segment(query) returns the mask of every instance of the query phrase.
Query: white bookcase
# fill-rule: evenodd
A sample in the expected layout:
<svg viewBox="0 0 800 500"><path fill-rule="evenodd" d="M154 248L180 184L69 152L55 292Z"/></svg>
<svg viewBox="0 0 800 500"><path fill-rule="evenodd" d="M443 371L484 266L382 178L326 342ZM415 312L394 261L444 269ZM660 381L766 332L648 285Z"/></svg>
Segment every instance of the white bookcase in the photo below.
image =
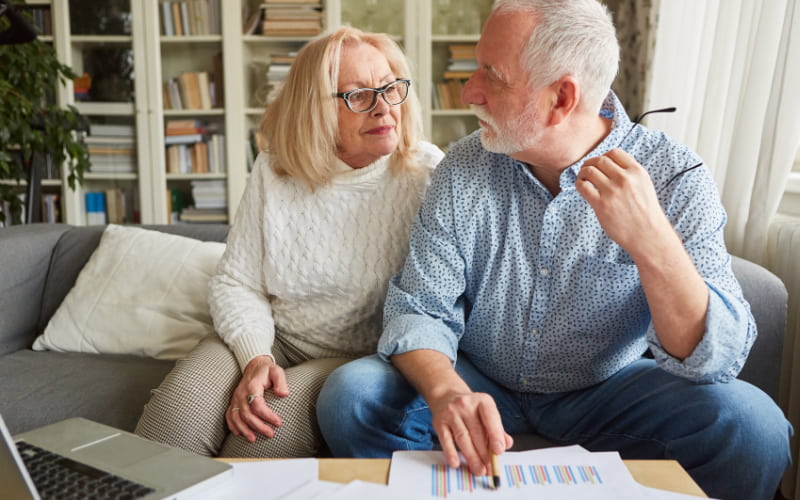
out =
<svg viewBox="0 0 800 500"><path fill-rule="evenodd" d="M70 20L70 0L50 0L53 22L53 42L61 60L80 74L84 71L84 54L91 50L116 49L130 51L133 67L132 100L76 102L72 82L59 90L58 99L64 105L74 105L94 123L130 125L135 129L136 164L131 173L86 173L84 184L73 192L62 178L62 221L79 225L86 224L85 193L121 187L125 192L129 211L136 212L136 223L161 224L170 221L168 189L188 191L190 182L205 179L223 180L226 185L228 218L232 220L248 178L247 143L252 129L257 127L264 106L255 98L257 91L251 77L257 66L269 62L270 54L300 49L307 37L274 37L243 34L243 8L248 0L219 0L221 32L207 35L163 36L161 28L161 0L131 0L122 3L130 6L129 32L111 34L73 33ZM476 43L480 26L491 4L490 0L324 0L324 24L327 28L348 24L368 30L388 32L400 42L414 64L414 84L423 105L426 132L432 141L445 148L450 141L475 129L478 123L468 110L433 110L432 92L447 66L447 48L450 43ZM167 173L165 149L165 122L172 119L196 119L215 124L225 135L225 168L223 173L185 174ZM224 70L224 106L206 110L164 110L162 82L183 72L207 71L215 53L221 53ZM449 23L458 33L442 33L443 15L459 16L465 6L475 13L471 21Z"/></svg>

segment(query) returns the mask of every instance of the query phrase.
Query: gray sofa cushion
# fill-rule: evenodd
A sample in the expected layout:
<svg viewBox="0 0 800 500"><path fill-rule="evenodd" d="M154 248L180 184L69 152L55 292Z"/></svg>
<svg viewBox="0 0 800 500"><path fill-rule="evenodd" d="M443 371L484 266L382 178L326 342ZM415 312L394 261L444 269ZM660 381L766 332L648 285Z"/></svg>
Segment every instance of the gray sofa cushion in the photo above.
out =
<svg viewBox="0 0 800 500"><path fill-rule="evenodd" d="M0 281L0 356L31 345L35 335L45 281L53 247L64 232L69 230L70 226L62 225L43 225L17 226L0 229L0 267L2 274Z"/></svg>
<svg viewBox="0 0 800 500"><path fill-rule="evenodd" d="M0 403L0 410L12 434L18 433L67 418L80 416L132 432L141 414L144 404L149 400L151 388L157 387L172 367L174 362L133 356L116 356L74 353L38 352L25 349L0 357L0 380L3 380L3 399Z"/></svg>

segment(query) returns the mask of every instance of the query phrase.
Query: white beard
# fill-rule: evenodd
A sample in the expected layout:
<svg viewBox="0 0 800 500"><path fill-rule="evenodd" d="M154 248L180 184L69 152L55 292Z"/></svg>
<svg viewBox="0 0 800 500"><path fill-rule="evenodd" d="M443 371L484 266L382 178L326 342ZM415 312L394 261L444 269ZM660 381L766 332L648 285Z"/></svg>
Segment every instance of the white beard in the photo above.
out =
<svg viewBox="0 0 800 500"><path fill-rule="evenodd" d="M505 154L512 154L532 148L539 140L541 136L541 129L537 127L538 115L532 105L528 106L516 117L502 127L478 105L472 104L471 108L478 118L488 124L488 128L482 127L480 138L484 148L491 152Z"/></svg>

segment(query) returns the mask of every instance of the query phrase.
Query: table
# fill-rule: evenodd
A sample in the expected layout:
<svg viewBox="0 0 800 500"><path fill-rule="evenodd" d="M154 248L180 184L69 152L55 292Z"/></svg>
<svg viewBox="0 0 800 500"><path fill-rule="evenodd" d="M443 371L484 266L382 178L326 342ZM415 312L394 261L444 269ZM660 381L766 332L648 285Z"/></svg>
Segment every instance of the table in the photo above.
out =
<svg viewBox="0 0 800 500"><path fill-rule="evenodd" d="M636 481L646 486L681 493L707 498L701 489L681 466L674 460L624 460L625 464ZM345 483L355 480L367 481L387 485L390 466L390 459L357 459L335 458L320 458L318 462L318 478L322 480ZM233 462L257 460L259 459L237 459L227 458L223 461Z"/></svg>

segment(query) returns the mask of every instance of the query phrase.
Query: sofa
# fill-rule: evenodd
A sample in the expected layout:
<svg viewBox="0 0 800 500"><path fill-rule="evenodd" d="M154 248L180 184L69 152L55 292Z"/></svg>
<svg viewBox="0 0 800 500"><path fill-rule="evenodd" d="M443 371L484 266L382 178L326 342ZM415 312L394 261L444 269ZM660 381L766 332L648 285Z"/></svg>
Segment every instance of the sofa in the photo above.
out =
<svg viewBox="0 0 800 500"><path fill-rule="evenodd" d="M0 229L0 389L0 412L13 435L66 418L80 416L129 431L134 429L151 390L157 386L173 366L174 361L137 356L31 350L34 340L41 333L70 290L101 239L104 226L79 227L62 224L33 224ZM733 269L749 301L760 333L739 377L756 385L777 401L783 340L787 309L787 293L782 281L760 265L733 257ZM211 225L170 225L142 227L205 241L225 241L228 226ZM540 443L530 436L519 436L516 448L535 447Z"/></svg>

